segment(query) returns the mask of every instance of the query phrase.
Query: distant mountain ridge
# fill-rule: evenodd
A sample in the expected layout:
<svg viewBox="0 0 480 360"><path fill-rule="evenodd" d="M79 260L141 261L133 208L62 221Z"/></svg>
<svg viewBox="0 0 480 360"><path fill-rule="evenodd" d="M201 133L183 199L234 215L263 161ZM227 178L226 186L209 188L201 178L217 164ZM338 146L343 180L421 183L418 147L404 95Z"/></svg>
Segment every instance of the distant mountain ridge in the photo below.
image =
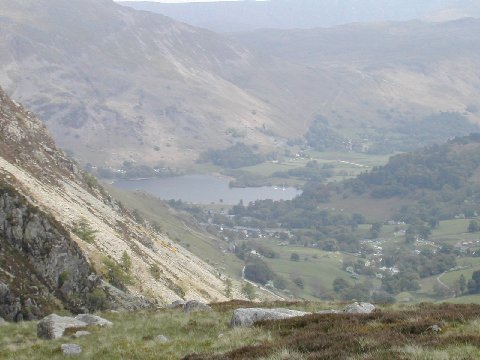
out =
<svg viewBox="0 0 480 360"><path fill-rule="evenodd" d="M475 0L425 0L421 1L409 0L346 0L340 1L318 0L272 0L270 1L258 1L179 3L167 3L143 1L133 2L126 1L121 3L139 10L152 11L195 26L202 27L221 32L238 32L262 29L286 29L327 27L357 22L403 21L417 19L427 19L444 21L464 17L480 17L480 5Z"/></svg>
<svg viewBox="0 0 480 360"><path fill-rule="evenodd" d="M328 119L328 129L346 140L371 146L381 145L389 151L398 150L399 133L411 128L410 124L446 112L473 123L480 122L478 87L480 77L478 32L480 20L468 19L435 24L416 21L396 23L357 24L325 29L297 30L261 30L228 37L180 23L161 15L130 9L108 0L27 0L20 2L0 0L0 83L11 97L23 103L39 115L60 147L69 150L81 163L116 169L125 163L146 165L157 168L190 166L208 148L225 149L238 143L259 146L258 152L281 151L285 143L303 138L318 115Z"/></svg>

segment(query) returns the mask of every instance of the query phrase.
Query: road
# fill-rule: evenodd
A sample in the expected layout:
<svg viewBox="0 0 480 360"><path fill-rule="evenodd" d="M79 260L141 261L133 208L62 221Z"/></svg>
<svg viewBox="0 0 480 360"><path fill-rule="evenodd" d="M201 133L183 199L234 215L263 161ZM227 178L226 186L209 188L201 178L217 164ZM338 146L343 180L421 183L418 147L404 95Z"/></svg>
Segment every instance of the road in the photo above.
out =
<svg viewBox="0 0 480 360"><path fill-rule="evenodd" d="M450 291L452 291L449 286L448 286L444 283L442 282L441 277L447 273L445 272L444 272L438 276L436 280L437 280L440 285L444 287Z"/></svg>
<svg viewBox="0 0 480 360"><path fill-rule="evenodd" d="M249 283L254 286L272 295L278 299L281 300L285 300L284 298L267 289L266 288L251 281L246 279L245 276L245 265L242 269L242 278L245 282Z"/></svg>

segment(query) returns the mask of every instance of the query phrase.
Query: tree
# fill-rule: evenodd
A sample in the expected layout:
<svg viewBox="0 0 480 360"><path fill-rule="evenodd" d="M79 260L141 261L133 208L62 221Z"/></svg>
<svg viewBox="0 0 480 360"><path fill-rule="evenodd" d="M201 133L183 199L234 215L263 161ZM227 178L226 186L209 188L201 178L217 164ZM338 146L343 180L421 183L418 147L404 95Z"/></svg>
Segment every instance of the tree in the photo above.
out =
<svg viewBox="0 0 480 360"><path fill-rule="evenodd" d="M250 300L254 300L256 296L256 293L255 289L253 285L249 283L245 283L243 287L242 288L242 293Z"/></svg>
<svg viewBox="0 0 480 360"><path fill-rule="evenodd" d="M346 289L351 287L351 286L345 279L341 278L336 278L333 282L333 288L336 293L339 293L345 290Z"/></svg>
<svg viewBox="0 0 480 360"><path fill-rule="evenodd" d="M86 218L82 217L79 221L75 223L73 228L72 230L74 234L84 241L91 244L95 242L96 239L95 234L97 231L92 229Z"/></svg>
<svg viewBox="0 0 480 360"><path fill-rule="evenodd" d="M416 231L414 226L409 226L406 231L405 234L405 239L406 243L411 244L415 243L416 239Z"/></svg>
<svg viewBox="0 0 480 360"><path fill-rule="evenodd" d="M300 260L300 256L296 253L292 253L290 257L290 260L293 261L298 261Z"/></svg>
<svg viewBox="0 0 480 360"><path fill-rule="evenodd" d="M464 294L467 287L467 283L464 275L463 274L459 277L458 282L458 286L460 293L461 294L463 295Z"/></svg>
<svg viewBox="0 0 480 360"><path fill-rule="evenodd" d="M267 263L260 259L255 257L251 257L245 267L244 274L245 278L254 282L262 284L266 284L269 280L273 280L274 276L273 271L269 267Z"/></svg>
<svg viewBox="0 0 480 360"><path fill-rule="evenodd" d="M304 282L302 278L298 277L297 277L293 279L294 284L299 288L302 289L304 289Z"/></svg>
<svg viewBox="0 0 480 360"><path fill-rule="evenodd" d="M227 278L225 282L225 287L226 285L225 292L225 296L228 298L230 298L232 294L232 282L230 278Z"/></svg>
<svg viewBox="0 0 480 360"><path fill-rule="evenodd" d="M131 258L125 250L122 255L121 262L121 266L123 270L127 273L129 273L131 269L132 265L132 261Z"/></svg>
<svg viewBox="0 0 480 360"><path fill-rule="evenodd" d="M438 282L435 282L433 286L433 291L434 295L440 298L444 298L449 296L451 292L448 288Z"/></svg>
<svg viewBox="0 0 480 360"><path fill-rule="evenodd" d="M474 294L479 293L480 291L480 271L474 271L472 275L472 279L468 281L468 283L467 285L469 293Z"/></svg>
<svg viewBox="0 0 480 360"><path fill-rule="evenodd" d="M276 276L276 277L273 282L273 284L276 289L283 290L287 287L287 282L284 278L280 276Z"/></svg>
<svg viewBox="0 0 480 360"><path fill-rule="evenodd" d="M370 237L373 239L375 239L379 237L382 228L382 224L378 222L373 224L372 225L370 231Z"/></svg>
<svg viewBox="0 0 480 360"><path fill-rule="evenodd" d="M133 280L129 273L125 271L122 265L117 263L112 259L108 257L103 260L105 276L109 283L118 288L122 290L126 290L128 288L125 286L132 284Z"/></svg>
<svg viewBox="0 0 480 360"><path fill-rule="evenodd" d="M469 233L479 232L480 230L480 223L476 220L471 220L469 224L467 229Z"/></svg>

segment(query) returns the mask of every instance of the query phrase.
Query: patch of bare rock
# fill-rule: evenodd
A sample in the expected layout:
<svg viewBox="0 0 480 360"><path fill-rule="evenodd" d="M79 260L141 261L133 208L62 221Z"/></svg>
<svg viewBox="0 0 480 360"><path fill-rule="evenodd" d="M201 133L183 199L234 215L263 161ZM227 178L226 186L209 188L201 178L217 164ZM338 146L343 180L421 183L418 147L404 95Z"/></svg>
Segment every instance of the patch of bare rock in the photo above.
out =
<svg viewBox="0 0 480 360"><path fill-rule="evenodd" d="M257 322L265 320L280 320L314 314L313 313L281 308L272 309L254 308L240 308L235 310L231 319L230 327L246 327L251 326ZM375 310L375 306L373 304L361 302L357 302L347 305L343 310L325 310L314 313L317 314L338 314L342 313L357 314L368 314Z"/></svg>
<svg viewBox="0 0 480 360"><path fill-rule="evenodd" d="M81 354L82 353L82 349L80 345L74 344L62 344L61 346L61 350L64 355L69 356L76 356Z"/></svg>
<svg viewBox="0 0 480 360"><path fill-rule="evenodd" d="M60 316L56 314L51 314L41 320L37 323L37 337L44 339L58 339L62 337L67 329L80 329L92 326L110 326L114 324L111 322L98 316L87 314L82 314L72 317Z"/></svg>

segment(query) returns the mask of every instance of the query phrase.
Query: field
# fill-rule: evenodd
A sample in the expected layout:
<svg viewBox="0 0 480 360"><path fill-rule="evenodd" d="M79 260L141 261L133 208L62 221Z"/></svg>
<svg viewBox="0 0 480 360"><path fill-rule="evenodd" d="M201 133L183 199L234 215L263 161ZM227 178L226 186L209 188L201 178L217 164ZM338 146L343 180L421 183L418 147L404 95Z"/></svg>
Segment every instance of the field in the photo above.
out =
<svg viewBox="0 0 480 360"><path fill-rule="evenodd" d="M345 258L355 260L355 255L338 252L329 252L318 249L299 246L280 246L278 239L267 238L260 240L251 240L251 245L262 245L274 251L277 256L271 259L264 258L272 270L290 280L299 277L304 281L304 289L295 288L292 284L290 288L295 296L308 300L318 299L318 295L323 292L333 290L332 283L335 278L342 278L353 284L368 280L379 286L381 280L361 275L354 279L348 272L344 271L342 262ZM454 297L454 287L462 273L467 281L471 278L474 271L480 270L480 257L472 257L465 254L457 258L457 268L453 269L442 274L420 279L421 288L417 291L397 294L396 298L399 303L419 303L425 301L435 302L447 300L462 303L468 303L466 299L475 303L480 303L480 295L469 295ZM466 240L472 242L472 246L480 246L477 242L480 235L465 232L470 220L464 219L441 221L439 227L433 231L428 243L417 243L417 250L425 249L436 250L440 246L447 244L454 246ZM390 253L406 242L403 235L394 234L399 229L405 229L406 225L383 225L378 241L383 249L383 253ZM440 296L434 293L434 284L439 284L447 289L444 295ZM358 226L367 234L370 227L370 223ZM299 254L300 261L291 261L290 257L292 253Z"/></svg>
<svg viewBox="0 0 480 360"><path fill-rule="evenodd" d="M261 359L265 360L339 359L477 359L480 355L480 336L477 331L480 324L480 305L442 305L424 304L416 306L399 306L381 307L371 314L353 314L313 315L281 321L262 322L251 328L230 328L229 323L233 310L239 307L282 307L310 311L318 311L324 309L341 309L345 304L319 303L257 303L232 302L212 305L213 310L208 312L185 313L180 309L160 309L154 312L114 313L99 314L114 323L113 327L88 329L92 334L77 339L69 335L55 341L39 340L36 335L36 322L3 325L0 329L0 358L8 360L45 359L64 359L59 346L64 343L74 343L83 347L83 353L75 358L104 360L117 359L191 359ZM155 339L159 335L165 335L170 341L163 343ZM437 325L441 331L431 331L433 325Z"/></svg>
<svg viewBox="0 0 480 360"><path fill-rule="evenodd" d="M238 169L254 176L258 176L264 178L264 182L268 184L294 186L303 186L305 181L292 176L287 178L283 178L275 177L274 173L279 172L285 172L289 170L303 167L310 161L316 161L321 165L333 165L334 176L328 179L328 181L340 181L354 177L362 172L366 171L375 166L379 166L385 164L391 155L372 155L364 153L348 152L320 152L311 150L305 152L302 156L290 158L277 162L267 162L253 166L245 167Z"/></svg>

